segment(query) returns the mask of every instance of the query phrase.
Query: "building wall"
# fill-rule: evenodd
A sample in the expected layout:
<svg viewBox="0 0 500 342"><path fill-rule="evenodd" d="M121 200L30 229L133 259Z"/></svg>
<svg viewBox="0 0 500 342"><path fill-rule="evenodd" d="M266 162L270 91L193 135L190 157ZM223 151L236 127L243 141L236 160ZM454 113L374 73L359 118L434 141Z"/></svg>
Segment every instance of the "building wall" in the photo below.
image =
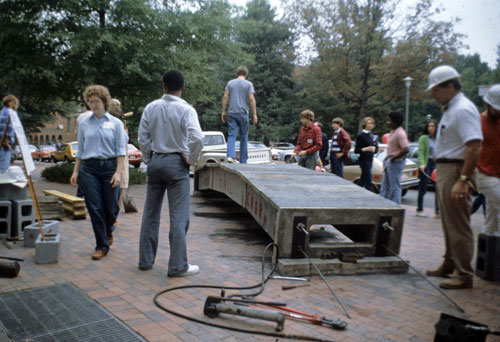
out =
<svg viewBox="0 0 500 342"><path fill-rule="evenodd" d="M68 117L64 117L57 113L55 121L46 124L42 127L39 128L40 132L34 132L27 135L29 143L37 146L51 144L66 143L78 140L77 139L76 124L76 117L80 114L72 114Z"/></svg>

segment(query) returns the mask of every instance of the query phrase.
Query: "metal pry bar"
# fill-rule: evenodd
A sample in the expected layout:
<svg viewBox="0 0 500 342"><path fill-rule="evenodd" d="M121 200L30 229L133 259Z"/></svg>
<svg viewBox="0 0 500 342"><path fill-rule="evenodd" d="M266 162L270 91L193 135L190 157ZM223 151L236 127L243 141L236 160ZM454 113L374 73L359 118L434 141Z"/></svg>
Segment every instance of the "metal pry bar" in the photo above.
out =
<svg viewBox="0 0 500 342"><path fill-rule="evenodd" d="M321 272L317 267L311 260L302 248L300 248L300 250L308 260L311 265L313 266L316 271L320 276L323 280L333 295L344 311L347 317L350 318L352 318L351 317L346 309L340 300L337 296L335 292L328 283L326 279L322 274Z"/></svg>

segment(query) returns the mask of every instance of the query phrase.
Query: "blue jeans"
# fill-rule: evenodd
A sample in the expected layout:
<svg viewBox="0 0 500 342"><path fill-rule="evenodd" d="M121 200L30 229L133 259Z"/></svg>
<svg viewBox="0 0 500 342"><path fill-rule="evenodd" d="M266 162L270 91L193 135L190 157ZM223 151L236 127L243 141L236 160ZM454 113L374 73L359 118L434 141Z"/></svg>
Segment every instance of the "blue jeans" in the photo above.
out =
<svg viewBox="0 0 500 342"><path fill-rule="evenodd" d="M8 150L4 147L0 147L0 174L4 173L10 165L11 161L11 150ZM0 133L1 134L4 132Z"/></svg>
<svg viewBox="0 0 500 342"><path fill-rule="evenodd" d="M401 185L400 185L402 173L405 165L405 159L398 159L392 162L389 157L385 162L385 168L384 172L381 186L380 195L398 204L402 203L401 202Z"/></svg>
<svg viewBox="0 0 500 342"><path fill-rule="evenodd" d="M418 192L417 205L417 211L423 211L423 198L426 193L429 182L434 182L426 176L426 174L430 177L432 173L436 166L434 160L429 159L426 167L424 171L425 172L425 176L422 172L419 172L419 179L420 179ZM437 200L437 196L435 196L435 212L438 213L439 209ZM437 187L434 183L435 188L435 192L437 192Z"/></svg>
<svg viewBox="0 0 500 342"><path fill-rule="evenodd" d="M247 113L239 113L237 114L231 113L227 115L228 130L227 157L236 158L235 144L236 140L237 133L239 130L240 142L240 146L239 163L247 163L248 157L248 141L249 119Z"/></svg>
<svg viewBox="0 0 500 342"><path fill-rule="evenodd" d="M333 154L330 159L331 165L331 170L332 174L334 174L342 178L343 178L343 165L344 167L343 158L339 159L335 156L335 152L331 152L331 154Z"/></svg>
<svg viewBox="0 0 500 342"><path fill-rule="evenodd" d="M119 212L119 206L118 202L120 190L119 186L113 188L110 182L112 177L116 170L117 162L117 158L105 159L100 159L90 158L92 159L83 160L80 172L80 185L84 195L87 208L91 220L96 242L96 250L102 250L109 251L108 235L115 229L114 224Z"/></svg>
<svg viewBox="0 0 500 342"><path fill-rule="evenodd" d="M170 255L168 266L168 276L184 272L189 268L186 247L186 236L189 224L190 188L189 167L182 159L180 154L172 154L154 154L147 166L147 174L148 178L146 199L143 213L140 237L139 254L139 268L150 268L154 264L158 246L161 211L165 191L167 191L170 225L169 235Z"/></svg>
<svg viewBox="0 0 500 342"><path fill-rule="evenodd" d="M360 183L359 184L360 186L365 188L368 190L373 192L372 173L372 171L373 161L361 161L360 160L359 165L361 169Z"/></svg>
<svg viewBox="0 0 500 342"><path fill-rule="evenodd" d="M316 153L312 154L307 154L303 156L299 156L297 155L296 157L298 165L312 170L315 170L317 162L316 155Z"/></svg>

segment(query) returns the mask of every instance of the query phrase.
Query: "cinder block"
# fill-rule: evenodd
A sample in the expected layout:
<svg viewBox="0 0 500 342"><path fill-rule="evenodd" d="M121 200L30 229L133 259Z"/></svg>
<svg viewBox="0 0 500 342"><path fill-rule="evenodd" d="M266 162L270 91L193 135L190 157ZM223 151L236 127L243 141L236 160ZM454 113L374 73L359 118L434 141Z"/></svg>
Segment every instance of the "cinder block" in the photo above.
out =
<svg viewBox="0 0 500 342"><path fill-rule="evenodd" d="M35 243L40 231L38 224L38 222L34 222L24 228L24 247L28 247L32 248L35 247ZM45 234L55 234L59 233L59 221L44 220L42 227Z"/></svg>
<svg viewBox="0 0 500 342"><path fill-rule="evenodd" d="M44 242L41 235L38 236L35 243L35 263L40 264L50 264L58 262L61 246L60 234L45 234L45 238Z"/></svg>
<svg viewBox="0 0 500 342"><path fill-rule="evenodd" d="M12 205L11 201L0 201L0 238L7 238L11 237L11 227L12 219L11 221L12 211Z"/></svg>
<svg viewBox="0 0 500 342"><path fill-rule="evenodd" d="M13 204L12 211L12 217L11 236L14 237L21 236L23 233L25 227L33 223L35 219L35 215L33 203L32 199L27 199L23 200L13 200L12 203Z"/></svg>
<svg viewBox="0 0 500 342"><path fill-rule="evenodd" d="M500 233L480 233L478 236L478 243L476 263L476 275L485 280L497 281L500 280Z"/></svg>
<svg viewBox="0 0 500 342"><path fill-rule="evenodd" d="M14 185L10 184L0 184L0 200L22 200L27 199L27 186L20 188Z"/></svg>

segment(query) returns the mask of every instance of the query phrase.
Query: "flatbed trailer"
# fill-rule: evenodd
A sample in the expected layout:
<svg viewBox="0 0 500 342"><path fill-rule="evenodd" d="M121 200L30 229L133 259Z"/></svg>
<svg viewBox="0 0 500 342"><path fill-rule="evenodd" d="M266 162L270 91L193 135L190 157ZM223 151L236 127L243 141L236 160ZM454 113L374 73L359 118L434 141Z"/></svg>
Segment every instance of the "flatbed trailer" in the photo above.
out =
<svg viewBox="0 0 500 342"><path fill-rule="evenodd" d="M326 274L397 273L407 272L408 267L397 255L400 249L403 228L405 208L330 173L320 173L292 164L267 164L261 165L221 163L207 166L197 171L195 178L195 190L200 191L212 190L222 193L247 210L279 247L278 272L284 275L311 275L315 272L307 257Z"/></svg>

